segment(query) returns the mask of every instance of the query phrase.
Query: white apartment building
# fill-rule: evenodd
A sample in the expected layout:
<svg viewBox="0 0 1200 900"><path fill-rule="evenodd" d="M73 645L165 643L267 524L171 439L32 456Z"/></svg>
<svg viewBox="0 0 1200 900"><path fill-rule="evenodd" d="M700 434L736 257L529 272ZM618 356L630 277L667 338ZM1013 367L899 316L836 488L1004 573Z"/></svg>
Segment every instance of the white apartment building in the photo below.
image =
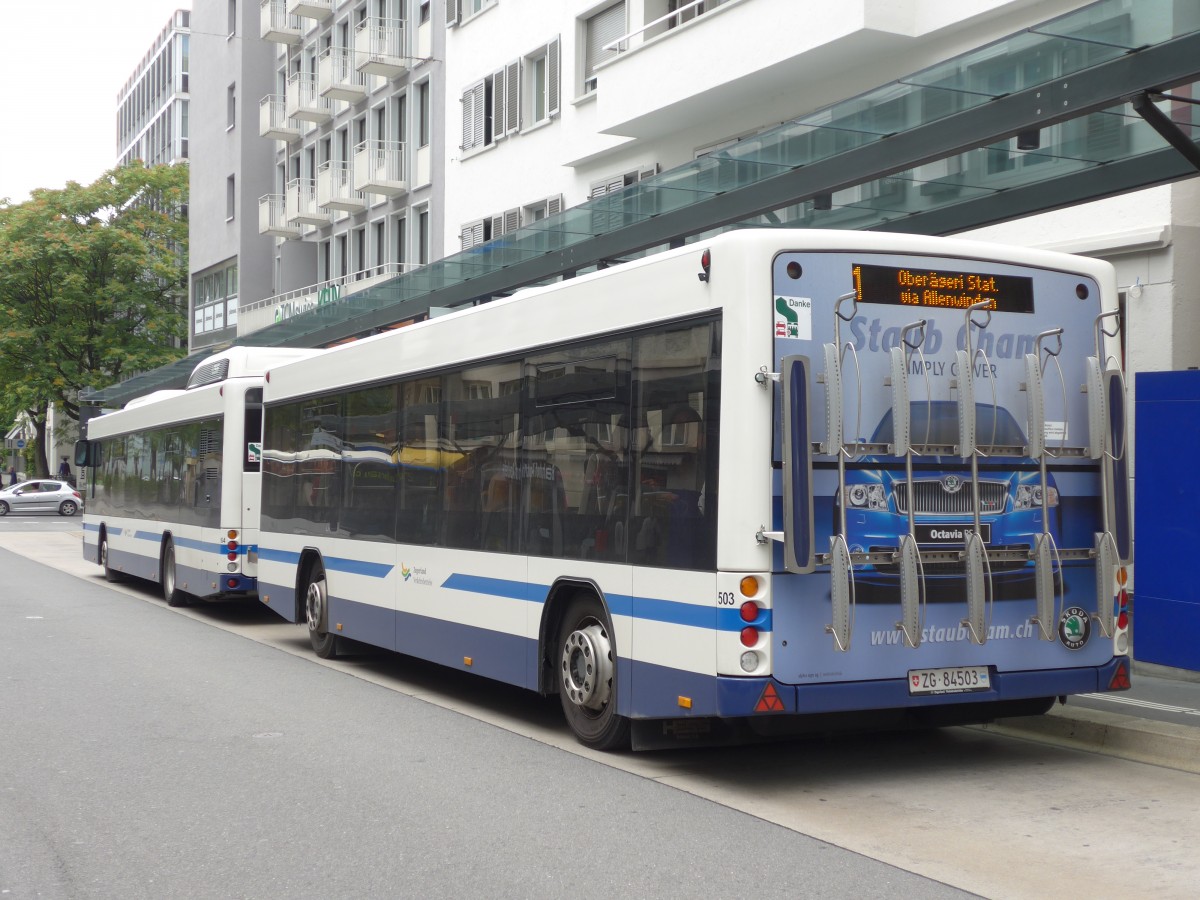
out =
<svg viewBox="0 0 1200 900"><path fill-rule="evenodd" d="M189 100L190 11L185 9L176 10L118 95L117 102L117 165L124 165L138 159L148 166L178 162L188 159Z"/></svg>
<svg viewBox="0 0 1200 900"><path fill-rule="evenodd" d="M904 2L775 0L449 0L445 61L447 93L461 104L461 121L448 117L445 213L447 252L504 234L559 208L566 208L955 56L1089 4L1075 0L908 0ZM1200 364L1200 320L1192 270L1200 264L1196 183L1193 179L981 230L978 236L1013 243L1062 249L1107 258L1117 265L1121 284L1128 286L1127 362L1130 369L1184 368ZM997 77L1019 77L1021 61L997 59Z"/></svg>
<svg viewBox="0 0 1200 900"><path fill-rule="evenodd" d="M193 350L242 336L519 227L989 43L1089 4L1080 0L845 0L836 4L794 0L196 0L195 20L214 32L235 12L242 40L193 45L196 72L216 71L216 85L204 87L206 115L192 115L217 148L235 142L241 153L193 151L193 304L199 278L225 281L202 294L193 315ZM1195 182L1186 181L982 230L982 236L1097 255L1114 261L1128 291L1127 362L1131 369L1182 368L1200 363L1190 268L1198 263ZM234 84L234 54L257 75ZM999 58L996 78L1013 77L1021 63ZM848 194L836 194L833 207L849 203ZM239 280L227 273L240 260Z"/></svg>
<svg viewBox="0 0 1200 900"><path fill-rule="evenodd" d="M444 255L441 192L445 178L442 28L436 28L431 0L242 0L257 6L259 39L272 68L271 84L253 100L258 108L257 134L273 154L266 189L258 199L258 232L273 239L271 290L243 298L238 330L243 334L275 323L321 303L330 302Z"/></svg>

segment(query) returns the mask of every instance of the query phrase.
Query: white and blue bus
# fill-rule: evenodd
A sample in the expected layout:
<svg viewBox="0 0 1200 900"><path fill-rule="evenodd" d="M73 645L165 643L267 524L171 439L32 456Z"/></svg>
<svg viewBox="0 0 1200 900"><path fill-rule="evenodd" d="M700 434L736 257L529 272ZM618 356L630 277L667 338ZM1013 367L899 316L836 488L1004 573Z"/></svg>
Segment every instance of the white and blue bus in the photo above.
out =
<svg viewBox="0 0 1200 900"><path fill-rule="evenodd" d="M209 599L252 594L257 589L253 548L257 541L262 411L263 367L311 354L316 351L234 348L208 358L195 369L185 390L163 390L131 402L126 408L93 418L88 424L87 439L76 444L76 465L91 466L83 525L83 557L102 566L110 582L131 576L159 583L169 605L184 605L194 598Z"/></svg>
<svg viewBox="0 0 1200 900"><path fill-rule="evenodd" d="M767 734L842 724L949 724L1044 712L1056 696L1128 687L1128 598L1123 588L1132 544L1116 288L1112 267L1091 259L949 239L849 232L746 229L270 367L264 395L261 525L257 545L259 599L289 621L306 623L317 655L334 656L348 638L559 697L577 739L592 747L652 746L666 734L697 735L737 728ZM92 541L105 516L91 517Z"/></svg>

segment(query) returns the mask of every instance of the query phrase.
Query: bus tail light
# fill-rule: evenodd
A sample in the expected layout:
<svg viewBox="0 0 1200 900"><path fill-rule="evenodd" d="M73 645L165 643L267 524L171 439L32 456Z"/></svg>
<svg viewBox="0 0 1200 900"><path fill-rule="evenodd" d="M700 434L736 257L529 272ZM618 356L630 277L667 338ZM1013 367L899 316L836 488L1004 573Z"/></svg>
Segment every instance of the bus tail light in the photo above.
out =
<svg viewBox="0 0 1200 900"><path fill-rule="evenodd" d="M742 644L747 647L753 647L758 643L759 637L759 633L758 629L752 626L747 626L741 630L740 637Z"/></svg>
<svg viewBox="0 0 1200 900"><path fill-rule="evenodd" d="M740 615L743 621L748 622L753 622L758 618L759 612L759 607L752 601L745 601L740 608Z"/></svg>

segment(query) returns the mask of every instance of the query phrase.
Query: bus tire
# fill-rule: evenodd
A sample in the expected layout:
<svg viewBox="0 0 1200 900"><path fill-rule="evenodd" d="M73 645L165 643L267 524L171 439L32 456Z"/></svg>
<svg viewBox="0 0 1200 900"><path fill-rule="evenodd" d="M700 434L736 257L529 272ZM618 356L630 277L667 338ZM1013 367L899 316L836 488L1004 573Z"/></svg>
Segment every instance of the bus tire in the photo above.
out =
<svg viewBox="0 0 1200 900"><path fill-rule="evenodd" d="M109 566L109 545L106 533L101 536L98 552L98 561L103 569L105 580L110 583L118 583L123 580L123 576Z"/></svg>
<svg viewBox="0 0 1200 900"><path fill-rule="evenodd" d="M160 567L160 577L164 599L169 607L183 607L188 605L189 600L188 595L179 589L177 583L174 545L172 539L168 538L165 542L163 549Z"/></svg>
<svg viewBox="0 0 1200 900"><path fill-rule="evenodd" d="M305 593L305 613L308 626L311 646L318 657L324 659L336 658L337 652L337 636L328 631L328 595L327 584L321 562L313 563L306 580Z"/></svg>
<svg viewBox="0 0 1200 900"><path fill-rule="evenodd" d="M628 747L630 738L630 720L617 713L616 672L617 655L612 641L612 628L607 614L598 597L582 592L570 600L559 628L555 660L560 700L568 724L581 744L597 750L614 750Z"/></svg>

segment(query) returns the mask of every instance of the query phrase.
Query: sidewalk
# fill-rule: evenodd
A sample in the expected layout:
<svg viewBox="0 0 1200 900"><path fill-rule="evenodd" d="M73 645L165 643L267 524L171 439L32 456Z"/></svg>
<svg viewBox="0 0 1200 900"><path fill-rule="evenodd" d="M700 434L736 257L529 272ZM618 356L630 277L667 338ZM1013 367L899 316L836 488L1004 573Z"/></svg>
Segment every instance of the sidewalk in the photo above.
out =
<svg viewBox="0 0 1200 900"><path fill-rule="evenodd" d="M1132 689L1124 692L1073 696L1043 716L1009 719L975 728L985 731L1078 749L1200 774L1200 673L1136 662L1132 666ZM80 548L81 530L64 533L0 533L0 547L70 574L89 579L98 576L99 568L83 560Z"/></svg>

